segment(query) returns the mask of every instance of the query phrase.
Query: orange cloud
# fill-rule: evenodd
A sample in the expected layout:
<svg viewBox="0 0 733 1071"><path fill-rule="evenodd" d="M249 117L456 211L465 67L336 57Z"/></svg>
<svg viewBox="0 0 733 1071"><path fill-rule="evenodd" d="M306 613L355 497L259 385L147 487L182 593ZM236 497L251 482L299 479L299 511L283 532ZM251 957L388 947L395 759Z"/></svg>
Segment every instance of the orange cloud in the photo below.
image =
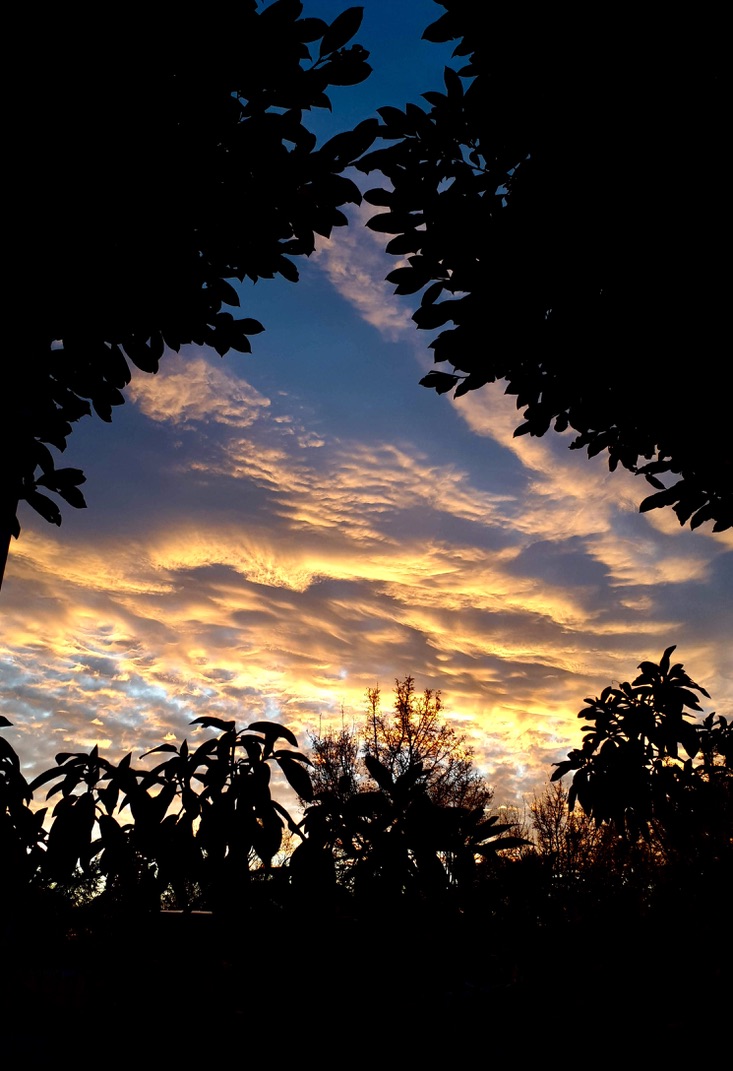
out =
<svg viewBox="0 0 733 1071"><path fill-rule="evenodd" d="M149 419L184 426L202 422L226 425L239 428L249 427L271 403L247 383L225 367L217 368L202 355L181 354L166 352L159 372L155 377L137 373L128 387L128 395Z"/></svg>
<svg viewBox="0 0 733 1071"><path fill-rule="evenodd" d="M14 551L3 594L0 654L6 688L0 710L19 725L33 761L48 761L53 750L78 748L99 734L118 755L192 733L188 723L205 712L247 723L261 717L283 718L302 738L308 728L340 723L342 704L349 717L361 720L364 688L412 672L420 686L443 687L458 725L468 732L486 769L507 792L525 791L578 739L577 711L583 698L676 640L696 603L707 611L726 545L668 531L635 514L638 488L565 449L562 440L512 440L516 414L504 400L496 411L474 396L459 401L467 420L520 461L529 486L489 493L477 465L449 463L398 439L374 443L313 434L286 411L288 400L269 400L232 374L196 355L184 366L173 357L161 379L136 379L135 404L171 438L196 425L183 467L222 494L198 509L188 501L140 516L133 535L53 532L30 521ZM718 682L717 701L733 697L727 636L711 619L680 655L702 684Z"/></svg>

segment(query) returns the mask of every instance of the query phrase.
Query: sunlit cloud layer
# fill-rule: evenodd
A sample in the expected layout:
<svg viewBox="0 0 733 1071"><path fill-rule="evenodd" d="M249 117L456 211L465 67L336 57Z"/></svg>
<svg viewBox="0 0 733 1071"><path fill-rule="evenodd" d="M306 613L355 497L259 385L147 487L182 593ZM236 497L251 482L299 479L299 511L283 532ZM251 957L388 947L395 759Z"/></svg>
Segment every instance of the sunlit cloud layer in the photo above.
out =
<svg viewBox="0 0 733 1071"><path fill-rule="evenodd" d="M129 396L146 416L155 421L169 421L178 426L187 427L198 422L221 424L242 428L253 424L262 409L268 407L270 403L248 384L237 377L228 369L214 366L201 355L184 357L170 353L166 356L165 375L154 377L137 375L129 386Z"/></svg>
<svg viewBox="0 0 733 1071"><path fill-rule="evenodd" d="M167 354L158 377L136 376L129 391L134 408L123 444L140 489L121 537L111 516L93 513L60 532L26 516L1 596L0 655L4 684L0 709L14 724L11 736L27 763L49 763L54 753L100 745L116 756L191 734L189 721L206 713L247 723L267 716L284 721L306 744L308 731L363 718L365 689L380 683L387 703L394 677L412 673L419 687L443 688L447 714L471 744L499 799L516 800L542 782L551 764L579 741L578 708L612 680L629 679L641 658L657 658L669 643L726 712L733 700L730 625L733 556L728 538L680 530L673 519L637 513L641 481L567 449L567 437L513 438L517 408L497 387L459 399L435 398L436 423L464 445L459 455L449 456L439 433L418 446L407 397L403 421L388 435L334 435L318 417L318 394L303 398L291 390L267 394L240 374L242 365L193 349L179 356ZM384 260L369 231L355 228L321 248L318 267L379 340L403 340L403 359L414 363L424 343L409 321L408 309L383 286Z"/></svg>
<svg viewBox="0 0 733 1071"><path fill-rule="evenodd" d="M135 395L150 419L170 424L171 446L179 434L195 436L199 449L187 452L189 467L222 490L222 507L199 514L141 516L139 537L119 547L111 536L64 540L64 533L32 526L13 550L12 571L5 589L1 658L4 669L3 711L18 727L24 755L46 763L55 750L85 749L98 742L114 754L143 751L165 739L182 738L191 719L207 712L245 722L262 717L280 718L301 735L341 717L341 710L360 721L365 688L379 682L387 693L394 677L412 673L420 686L439 687L497 789L512 798L538 782L578 735L574 715L583 697L685 635L679 608L667 610L669 592L681 584L691 604L705 600L718 545L660 533L641 518L606 507L592 526L548 524L546 496L527 494L522 501L477 490L469 471L422 456L402 443L331 442L309 449L258 399L254 420L243 423L211 413L197 417L175 380L179 365L172 361L152 392ZM693 670L708 684L726 669L722 641L697 644ZM570 495L568 473L547 464L544 479L556 479L555 503ZM248 516L231 516L232 486L248 488ZM209 383L203 356L193 358L194 375ZM617 516L636 533L613 537ZM257 392L237 383L240 398L259 399ZM590 482L587 493L605 501Z"/></svg>

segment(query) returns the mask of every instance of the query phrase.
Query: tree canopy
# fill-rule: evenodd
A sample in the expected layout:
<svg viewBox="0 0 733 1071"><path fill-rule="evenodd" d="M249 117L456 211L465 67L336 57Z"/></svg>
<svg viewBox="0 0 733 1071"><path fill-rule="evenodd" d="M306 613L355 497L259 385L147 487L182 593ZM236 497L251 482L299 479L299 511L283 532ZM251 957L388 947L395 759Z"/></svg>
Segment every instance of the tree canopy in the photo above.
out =
<svg viewBox="0 0 733 1071"><path fill-rule="evenodd" d="M710 713L700 722L694 721L694 714L702 711L697 693L709 699L709 693L687 674L682 664L671 661L675 646L667 648L659 662L643 661L635 680L604 688L599 697L587 698L577 717L585 722L582 746L571 751L566 760L556 764L553 781L573 772L568 798L571 810L577 801L588 816L613 826L620 836L631 839L654 836L664 852L688 860L701 853L714 856L729 851L733 810L733 728L725 717Z"/></svg>
<svg viewBox="0 0 733 1071"><path fill-rule="evenodd" d="M525 415L514 435L573 430L572 448L586 448L590 456L606 450L611 470L619 465L644 476L656 491L641 502L641 511L671 505L683 525L712 521L716 531L733 526L733 459L725 404L731 376L720 356L727 325L723 275L716 240L727 202L725 57L722 28L677 11L660 20L657 12L635 13L631 26L625 12L600 10L579 24L576 9L547 7L527 18L525 9L511 5L492 11L489 28L484 10L470 0L437 0L446 12L422 35L431 42L455 41L460 69L445 68L445 85L422 94L428 106L381 107L380 136L390 143L367 154L357 165L363 172L380 171L389 184L367 192L366 201L382 209L367 225L391 237L387 251L408 261L387 276L400 295L422 294L413 320L424 331L448 326L431 343L436 362L453 365L453 371L430 371L421 383L457 397L501 379Z"/></svg>
<svg viewBox="0 0 733 1071"><path fill-rule="evenodd" d="M57 467L48 446L64 451L74 422L92 411L108 422L130 379L129 362L146 372L156 372L165 347L175 350L188 343L250 352L249 337L264 329L255 319L233 315L240 298L231 281L299 277L292 257L313 252L316 233L325 236L347 221L340 206L361 201L359 189L342 172L371 144L378 124L374 118L318 147L302 116L313 108L330 108L329 87L357 84L371 73L364 48L347 44L360 27L362 8L349 8L331 22L302 17L300 0L280 0L259 11L255 0L242 0L221 10L159 12L155 23L134 7L114 26L111 46L92 46L80 24L88 16L60 8L45 13L44 46L30 29L11 125L12 202L22 219L11 248L11 350L0 407L0 455L3 460L0 519L4 559L10 534L18 536L17 504L22 498L54 525L62 521L58 504L45 493L52 490L73 507L84 507L81 470Z"/></svg>

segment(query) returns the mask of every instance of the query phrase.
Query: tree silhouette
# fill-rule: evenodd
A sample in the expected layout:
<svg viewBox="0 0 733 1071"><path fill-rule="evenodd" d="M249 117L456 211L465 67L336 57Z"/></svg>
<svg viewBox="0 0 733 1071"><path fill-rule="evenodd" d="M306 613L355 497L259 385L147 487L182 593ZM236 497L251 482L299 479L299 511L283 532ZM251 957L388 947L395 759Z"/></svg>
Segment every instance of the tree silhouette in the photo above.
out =
<svg viewBox="0 0 733 1071"><path fill-rule="evenodd" d="M493 792L473 764L473 751L466 743L466 739L445 720L441 692L427 689L420 693L415 689L414 677L395 679L394 702L391 712L383 713L381 706L381 693L378 687L367 689L367 711L363 728L358 731L343 728L337 733L311 736L312 779L315 793L329 792L348 798L359 791L375 789L375 781L365 761L367 757L378 760L394 781L421 763L420 783L433 803L439 806L485 807L491 802Z"/></svg>
<svg viewBox="0 0 733 1071"><path fill-rule="evenodd" d="M681 663L670 663L675 646L667 648L658 664L646 660L639 665L641 672L633 681L604 689L599 697L589 698L577 717L585 721L582 748L571 750L567 759L557 764L552 781L574 772L568 800L571 811L577 801L596 822L612 824L619 835L632 843L639 837L652 838L667 857L689 861L696 856L712 859L730 850L733 815L733 728L724 717L711 713L695 724L692 712L702 711L696 692L709 698L707 691L691 679Z"/></svg>
<svg viewBox="0 0 733 1071"><path fill-rule="evenodd" d="M297 879L306 885L327 884L336 879L360 900L387 904L400 897L439 897L450 889L469 887L477 875L477 860L495 858L497 853L526 843L522 838L509 834L513 824L500 822L498 815L486 814L493 793L473 766L471 748L441 717L441 692L416 692L412 676L395 680L395 703L391 715L381 714L379 688L367 689L367 719L360 735L343 728L340 733L311 738L313 801L306 809L304 823L308 838L294 851L292 863Z"/></svg>
<svg viewBox="0 0 733 1071"><path fill-rule="evenodd" d="M423 94L430 107L379 108L387 146L368 153L358 168L385 174L390 186L369 191L365 200L383 209L367 225L392 237L386 250L409 261L389 274L398 294L422 294L413 321L426 331L452 324L431 342L436 362L448 362L455 371L432 371L420 382L457 397L501 379L525 415L514 435L573 430L572 448L608 453L608 463L643 475L656 491L641 503L641 511L671 505L683 525L712 521L717 531L733 525L733 459L726 411L730 374L719 358L720 340L726 336L726 302L716 243L727 200L724 128L727 109L723 73L727 68L722 29L707 19L691 20L680 10L662 21L654 11L635 16L632 33L623 12L591 14L580 28L575 10L547 7L528 20L524 9L509 5L492 13L489 33L482 8L469 0L437 0L446 11L422 36L433 42L455 41L461 69L445 68L445 86ZM680 478L665 486L665 473Z"/></svg>
<svg viewBox="0 0 733 1071"><path fill-rule="evenodd" d="M541 793L535 795L530 806L531 822L534 846L541 857L550 863L554 880L567 887L604 852L605 843L604 830L588 815L581 809L570 810L568 791L559 780L553 784L547 785Z"/></svg>
<svg viewBox="0 0 733 1071"><path fill-rule="evenodd" d="M250 353L250 336L264 329L255 319L233 317L240 298L230 281L281 276L294 281L299 275L291 257L313 252L316 233L326 236L347 221L339 206L361 200L357 186L341 173L371 144L378 121L368 121L316 148L316 139L303 122L303 112L331 106L326 89L361 82L371 71L361 46L345 47L361 23L362 8L348 8L329 25L320 19L302 18L299 0L279 0L258 12L256 0L241 0L238 4L202 12L175 7L152 22L147 11L126 11L105 47L90 44L86 14L59 8L46 13L43 44L32 27L20 28L16 40L30 43L20 65L24 81L15 95L10 134L14 173L11 200L22 221L10 250L12 330L0 410L0 578L11 534L18 536L17 504L23 499L51 523L61 523L59 505L44 492L53 491L73 507L84 507L81 470L57 467L48 446L64 451L73 423L93 410L108 422L130 378L129 361L145 372L156 372L166 347L175 350L188 343Z"/></svg>

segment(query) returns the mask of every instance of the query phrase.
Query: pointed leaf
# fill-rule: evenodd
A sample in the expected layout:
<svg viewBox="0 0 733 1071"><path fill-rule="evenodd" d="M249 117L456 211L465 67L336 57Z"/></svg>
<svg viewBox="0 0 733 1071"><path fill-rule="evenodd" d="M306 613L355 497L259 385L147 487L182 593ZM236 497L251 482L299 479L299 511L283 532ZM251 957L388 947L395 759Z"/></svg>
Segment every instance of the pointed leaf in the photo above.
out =
<svg viewBox="0 0 733 1071"><path fill-rule="evenodd" d="M288 759L283 755L277 759L279 765L287 781L301 799L309 802L313 800L314 796L313 788L310 776L308 772L301 763Z"/></svg>
<svg viewBox="0 0 733 1071"><path fill-rule="evenodd" d="M169 752L178 754L178 748L172 744L162 744L144 753L139 757L144 758L152 754L160 752Z"/></svg>
<svg viewBox="0 0 733 1071"><path fill-rule="evenodd" d="M205 728L214 727L226 732L234 731L236 722L232 721L227 721L214 717L205 716L193 720L190 724L195 725L200 724Z"/></svg>
<svg viewBox="0 0 733 1071"><path fill-rule="evenodd" d="M392 776L387 768L373 755L367 754L364 759L364 763L369 773L381 788L388 790L394 788L394 782Z"/></svg>
<svg viewBox="0 0 733 1071"><path fill-rule="evenodd" d="M340 49L353 37L360 27L363 17L363 7L353 7L344 11L333 21L324 35L321 42L319 54L322 57Z"/></svg>
<svg viewBox="0 0 733 1071"><path fill-rule="evenodd" d="M283 737L292 746L297 747L297 739L291 731L285 727L273 722L258 722L248 725L246 731L262 733L273 740Z"/></svg>

